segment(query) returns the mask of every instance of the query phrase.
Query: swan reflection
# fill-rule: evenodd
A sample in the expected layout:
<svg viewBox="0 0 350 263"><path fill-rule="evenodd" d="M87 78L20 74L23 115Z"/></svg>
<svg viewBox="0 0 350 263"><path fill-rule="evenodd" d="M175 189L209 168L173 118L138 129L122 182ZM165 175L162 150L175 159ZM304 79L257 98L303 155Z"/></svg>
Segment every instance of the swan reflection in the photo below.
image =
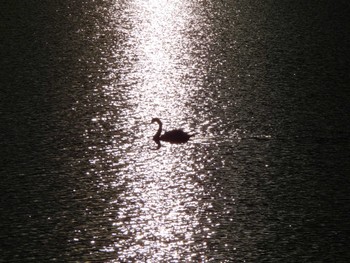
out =
<svg viewBox="0 0 350 263"><path fill-rule="evenodd" d="M177 129L169 131L166 132L161 135L162 129L162 123L159 118L153 118L151 122L152 123L158 123L159 127L157 132L153 137L153 139L157 144L158 145L156 149L160 149L161 145L160 141L163 141L168 142L174 144L179 144L188 142L189 139L195 135L193 134L189 134L185 132L181 129Z"/></svg>

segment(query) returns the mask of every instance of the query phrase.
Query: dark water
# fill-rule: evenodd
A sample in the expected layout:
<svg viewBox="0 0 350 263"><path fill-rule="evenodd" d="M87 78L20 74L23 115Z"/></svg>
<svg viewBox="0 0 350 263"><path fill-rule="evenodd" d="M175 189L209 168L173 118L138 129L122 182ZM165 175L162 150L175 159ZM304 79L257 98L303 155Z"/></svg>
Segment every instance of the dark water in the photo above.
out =
<svg viewBox="0 0 350 263"><path fill-rule="evenodd" d="M349 262L350 206L349 202L350 172L350 69L350 38L349 3L345 1L117 1L12 1L0 2L1 58L0 135L1 159L0 262L299 262ZM184 145L165 144L157 152L152 137L158 127L150 123L152 116L161 118L166 129L181 127L197 135Z"/></svg>

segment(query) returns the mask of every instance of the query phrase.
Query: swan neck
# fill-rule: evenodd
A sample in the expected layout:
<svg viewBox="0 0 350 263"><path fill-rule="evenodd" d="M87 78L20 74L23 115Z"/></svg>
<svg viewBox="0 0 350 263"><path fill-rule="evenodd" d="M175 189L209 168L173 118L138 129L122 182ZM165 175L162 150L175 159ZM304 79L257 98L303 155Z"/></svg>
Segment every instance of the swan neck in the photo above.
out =
<svg viewBox="0 0 350 263"><path fill-rule="evenodd" d="M162 123L159 121L156 122L160 125L159 126L158 130L155 136L153 137L156 138L158 139L160 137L162 130Z"/></svg>

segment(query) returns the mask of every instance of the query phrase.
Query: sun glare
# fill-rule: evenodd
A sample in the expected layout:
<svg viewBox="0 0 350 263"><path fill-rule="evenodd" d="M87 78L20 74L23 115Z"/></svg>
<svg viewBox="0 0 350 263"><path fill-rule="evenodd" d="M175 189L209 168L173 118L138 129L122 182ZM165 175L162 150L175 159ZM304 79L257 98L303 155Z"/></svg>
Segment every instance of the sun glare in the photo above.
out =
<svg viewBox="0 0 350 263"><path fill-rule="evenodd" d="M93 120L102 132L105 128L103 123L104 117L111 121L115 115L115 129L112 139L112 144L108 144L104 149L94 149L99 154L90 159L95 174L100 176L100 187L104 189L114 189L116 197L112 197L105 211L112 223L111 234L113 241L109 246L102 247L101 251L117 253L116 262L139 258L145 261L151 259L157 261L179 259L191 260L203 256L195 253L199 248L194 246L196 236L203 231L209 232L208 228L200 228L200 219L201 211L210 204L203 200L204 190L197 180L203 175L198 175L191 155L184 155L182 151L190 146L176 147L165 147L158 151L151 151L155 146L152 137L158 127L150 123L153 117L161 118L165 127L181 124L181 128L188 129L186 120L193 114L188 100L201 83L190 76L195 74L196 62L193 56L193 40L189 39L186 32L192 27L191 20L195 12L186 1L146 1L136 0L124 7L124 12L132 22L127 25L120 22L124 18L116 17L112 19L119 19L115 29L126 37L114 49L117 66L123 70L110 70L115 81L105 87L103 97L111 111L106 110L102 116L95 116ZM105 176L107 166L115 175L114 179Z"/></svg>

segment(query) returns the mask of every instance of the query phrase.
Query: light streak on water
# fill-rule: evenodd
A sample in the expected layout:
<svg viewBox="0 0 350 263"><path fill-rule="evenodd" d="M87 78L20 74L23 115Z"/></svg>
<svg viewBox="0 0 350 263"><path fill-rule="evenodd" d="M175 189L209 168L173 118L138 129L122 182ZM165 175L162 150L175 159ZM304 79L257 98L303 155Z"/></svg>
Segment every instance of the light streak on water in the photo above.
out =
<svg viewBox="0 0 350 263"><path fill-rule="evenodd" d="M108 189L109 200L105 208L105 215L110 223L109 244L100 248L100 252L115 253L115 262L121 261L160 262L166 260L183 260L196 262L205 260L206 241L213 233L211 220L205 215L211 207L210 190L204 183L210 173L203 171L202 156L197 154L192 144L177 146L166 145L158 151L151 150L156 146L151 139L157 128L149 123L152 117L160 117L164 122L165 126L178 125L187 130L193 128L190 122L192 114L191 97L201 88L204 69L200 63L205 55L200 53L196 45L196 31L201 31L198 27L204 27L202 15L189 4L184 1L134 1L125 6L122 13L114 14L110 12L111 30L120 35L125 33L125 39L110 49L118 61L115 69L112 64L108 66L110 72L108 76L110 83L101 89L102 93L96 95L103 97L102 110L91 120L95 124L96 132L103 132L105 126L114 128L110 144L91 146L95 154L90 161L92 168L88 173L92 173L99 177L99 186L102 192ZM128 26L123 25L123 15L127 15L130 20ZM120 99L120 91L126 99Z"/></svg>

